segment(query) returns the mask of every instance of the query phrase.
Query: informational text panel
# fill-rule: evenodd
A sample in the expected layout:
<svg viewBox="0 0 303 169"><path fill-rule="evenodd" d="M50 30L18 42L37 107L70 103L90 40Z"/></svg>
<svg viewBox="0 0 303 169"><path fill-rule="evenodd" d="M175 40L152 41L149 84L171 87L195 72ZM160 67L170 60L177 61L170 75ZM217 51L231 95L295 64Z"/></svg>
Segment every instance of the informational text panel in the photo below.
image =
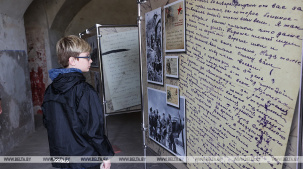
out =
<svg viewBox="0 0 303 169"><path fill-rule="evenodd" d="M179 87L181 95L186 97L187 127L187 156L194 156L265 156L273 158L266 163L253 162L249 160L243 163L215 163L211 164L201 163L189 163L188 168L209 168L282 168L282 165L275 156L284 156L288 139L299 88L302 41L303 18L303 2L296 0L281 1L271 0L266 1L232 0L228 1L216 0L186 0L186 28L187 50L186 54L181 54Z"/></svg>
<svg viewBox="0 0 303 169"><path fill-rule="evenodd" d="M102 60L105 83L106 87L105 96L107 103L108 112L111 112L127 108L141 104L140 83L139 49L138 40L138 31L136 27L132 30L121 32L115 32L108 34L102 35L101 40Z"/></svg>

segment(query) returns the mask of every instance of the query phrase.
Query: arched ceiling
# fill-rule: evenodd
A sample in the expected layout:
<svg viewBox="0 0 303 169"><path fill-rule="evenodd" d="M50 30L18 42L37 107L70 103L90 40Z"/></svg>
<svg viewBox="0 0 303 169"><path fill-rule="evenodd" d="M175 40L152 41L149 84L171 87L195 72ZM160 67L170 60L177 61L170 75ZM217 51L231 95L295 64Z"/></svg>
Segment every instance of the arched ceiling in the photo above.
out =
<svg viewBox="0 0 303 169"><path fill-rule="evenodd" d="M92 0L83 0L79 1L71 0L62 0L56 1L50 0L46 0L44 1L45 5L45 10L51 11L56 13L48 13L54 18L46 18L52 20L49 20L50 26L50 28L59 31L64 31L73 18L79 11L84 6L89 2ZM0 0L0 14L6 15L13 18L18 19L22 19L25 12L29 6L32 2L35 3L34 1L42 1L40 0ZM46 8L51 8L54 7L58 9L49 9L49 10ZM57 6L50 3L55 3L60 6Z"/></svg>
<svg viewBox="0 0 303 169"><path fill-rule="evenodd" d="M74 0L65 0L65 1L56 14L52 23L50 23L50 28L57 31L64 32L64 31L69 24L77 13L81 10L81 8L85 6L87 3L91 1L92 0L83 0L75 2Z"/></svg>
<svg viewBox="0 0 303 169"><path fill-rule="evenodd" d="M24 13L33 0L0 0L0 13L16 19L22 19L24 14Z"/></svg>

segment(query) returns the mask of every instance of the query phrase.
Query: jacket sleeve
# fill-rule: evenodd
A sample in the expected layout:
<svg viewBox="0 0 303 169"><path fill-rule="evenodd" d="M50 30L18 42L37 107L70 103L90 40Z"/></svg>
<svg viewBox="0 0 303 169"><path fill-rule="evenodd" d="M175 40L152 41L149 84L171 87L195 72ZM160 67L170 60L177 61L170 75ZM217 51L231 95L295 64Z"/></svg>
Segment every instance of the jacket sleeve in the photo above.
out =
<svg viewBox="0 0 303 169"><path fill-rule="evenodd" d="M103 107L99 98L97 94L92 87L89 87L88 90L85 90L81 98L80 98L77 111L79 115L79 119L81 120L83 126L82 130L82 134L89 144L91 144L95 149L101 156L113 156L114 152L112 147L108 139L104 133L104 122Z"/></svg>

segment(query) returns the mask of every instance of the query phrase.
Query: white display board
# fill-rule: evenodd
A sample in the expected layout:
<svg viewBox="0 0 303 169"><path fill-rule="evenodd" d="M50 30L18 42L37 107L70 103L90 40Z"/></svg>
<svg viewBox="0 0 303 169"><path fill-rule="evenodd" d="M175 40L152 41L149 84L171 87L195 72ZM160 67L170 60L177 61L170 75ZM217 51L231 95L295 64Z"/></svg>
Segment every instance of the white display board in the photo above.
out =
<svg viewBox="0 0 303 169"><path fill-rule="evenodd" d="M105 27L99 27L100 35L101 57L105 91L104 91L106 103L106 112L111 113L125 109L127 110L136 109L140 109L141 100L140 85L140 71L139 56L138 33L138 27L111 27L113 28Z"/></svg>

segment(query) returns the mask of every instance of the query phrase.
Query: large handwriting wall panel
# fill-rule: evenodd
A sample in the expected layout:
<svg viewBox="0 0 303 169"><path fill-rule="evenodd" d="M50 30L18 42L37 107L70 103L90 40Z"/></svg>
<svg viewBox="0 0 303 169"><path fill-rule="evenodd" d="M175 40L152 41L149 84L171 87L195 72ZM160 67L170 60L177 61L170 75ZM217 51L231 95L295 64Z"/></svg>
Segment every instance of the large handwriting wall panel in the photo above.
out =
<svg viewBox="0 0 303 169"><path fill-rule="evenodd" d="M303 1L295 0L282 1L274 0L263 1L259 0L186 0L186 52L175 54L180 56L179 75L179 80L164 79L164 84L174 84L179 86L181 95L186 97L187 137L187 156L284 156L286 152L294 156L296 142L294 138L286 151L295 109L299 87L301 60L303 28ZM274 158L267 163L188 163L187 167L191 169L200 168L282 168L282 164ZM172 2L166 1L151 0L142 5L142 13L147 12ZM143 85L164 90L161 86L145 84ZM157 150L151 141L147 141L148 145ZM157 152L161 154L166 154L160 147ZM143 96L145 106L147 97ZM145 37L143 28L143 42ZM144 112L148 112L147 107ZM145 49L143 45L143 54Z"/></svg>
<svg viewBox="0 0 303 169"><path fill-rule="evenodd" d="M181 94L187 97L188 139L188 155L231 156L283 156L285 153L296 102L299 87L300 63L303 24L302 15L302 1L276 1L272 0L262 1L235 0L231 1L211 0L202 0L198 1L188 0L186 4L187 27L187 55L181 55L180 82ZM239 168L283 168L274 158L271 162L259 164L253 163L235 164L217 164L213 165L223 168L230 167ZM195 168L203 164L188 164L189 168Z"/></svg>

